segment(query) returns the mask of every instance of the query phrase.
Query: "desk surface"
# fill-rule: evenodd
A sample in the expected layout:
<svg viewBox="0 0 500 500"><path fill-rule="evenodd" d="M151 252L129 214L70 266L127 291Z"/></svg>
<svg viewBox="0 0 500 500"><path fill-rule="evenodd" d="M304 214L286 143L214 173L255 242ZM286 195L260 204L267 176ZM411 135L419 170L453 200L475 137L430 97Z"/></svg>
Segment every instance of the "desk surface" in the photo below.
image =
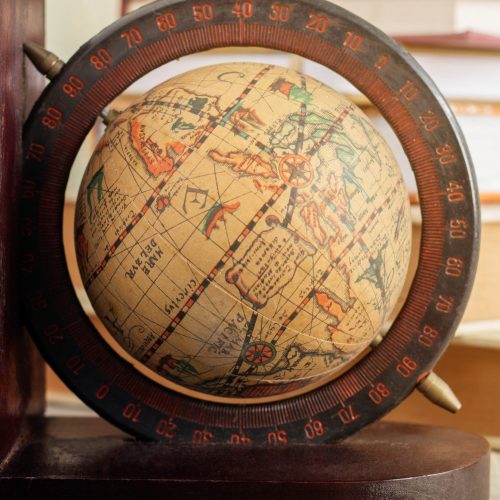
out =
<svg viewBox="0 0 500 500"><path fill-rule="evenodd" d="M210 446L191 446L173 447L158 443L141 442L129 437L98 418L44 418L31 421L25 431L25 439L0 473L0 496L20 495L24 498L41 498L50 493L52 500L59 498L88 499L90 495L108 495L122 500L153 497L198 498L264 499L269 498L303 499L305 495L310 498L385 498L419 498L438 499L443 498L487 500L489 479L489 448L486 440L470 434L450 429L415 425L380 422L341 442L316 446L290 446L286 448L255 448Z"/></svg>

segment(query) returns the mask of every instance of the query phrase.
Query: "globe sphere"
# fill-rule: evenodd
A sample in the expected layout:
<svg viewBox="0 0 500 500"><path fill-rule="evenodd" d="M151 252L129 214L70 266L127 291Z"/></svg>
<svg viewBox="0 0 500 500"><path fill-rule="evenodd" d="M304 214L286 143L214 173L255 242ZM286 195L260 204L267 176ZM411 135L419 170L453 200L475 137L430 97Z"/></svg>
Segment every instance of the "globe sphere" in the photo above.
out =
<svg viewBox="0 0 500 500"><path fill-rule="evenodd" d="M78 196L75 225L77 254L81 275L90 301L109 333L139 369L146 369L175 388L193 390L202 395L238 399L283 396L333 378L366 349L387 320L400 295L407 272L411 246L411 224L408 198L398 166L389 148L365 114L350 101L318 81L291 70L263 64L237 63L205 67L177 76L156 87L117 117L102 137L86 169Z"/></svg>

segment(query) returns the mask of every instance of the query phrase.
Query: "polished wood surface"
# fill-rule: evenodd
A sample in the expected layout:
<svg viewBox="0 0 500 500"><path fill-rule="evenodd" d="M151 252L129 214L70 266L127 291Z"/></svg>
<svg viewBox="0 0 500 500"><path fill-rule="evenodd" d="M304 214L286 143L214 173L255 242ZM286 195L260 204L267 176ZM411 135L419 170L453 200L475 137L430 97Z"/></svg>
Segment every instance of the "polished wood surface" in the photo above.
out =
<svg viewBox="0 0 500 500"><path fill-rule="evenodd" d="M98 418L68 419L32 419L22 446L0 474L0 498L43 498L60 499L117 498L122 500L144 498L288 499L402 499L423 499L486 500L489 495L489 447L484 439L464 432L441 428L403 424L378 423L339 443L316 446L299 445L273 449L219 446L173 447L134 440Z"/></svg>
<svg viewBox="0 0 500 500"><path fill-rule="evenodd" d="M26 39L43 43L43 29L44 15L43 0L3 0L0 4L0 32L2 36L0 49L0 256L0 464L16 440L24 412L37 413L42 412L44 400L43 365L31 342L21 329L19 320L17 296L17 284L18 280L16 244L18 227L17 214L18 186L20 177L22 124L26 113L43 87L43 79L29 66L25 68L22 45Z"/></svg>

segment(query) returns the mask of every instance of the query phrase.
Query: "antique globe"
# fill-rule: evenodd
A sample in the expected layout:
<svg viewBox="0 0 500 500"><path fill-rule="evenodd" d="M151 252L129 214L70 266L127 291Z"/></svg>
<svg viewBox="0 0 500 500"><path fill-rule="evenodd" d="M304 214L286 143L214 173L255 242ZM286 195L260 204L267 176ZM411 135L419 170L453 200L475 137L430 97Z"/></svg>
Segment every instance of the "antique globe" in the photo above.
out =
<svg viewBox="0 0 500 500"><path fill-rule="evenodd" d="M268 65L239 63L210 66L182 74L159 85L118 116L107 129L88 164L79 192L75 223L77 255L82 279L93 307L119 349L140 371L146 370L168 386L200 395L237 401L290 395L334 378L361 355L385 326L400 296L408 268L411 244L409 199L397 164L385 140L359 108L329 87L296 71Z"/></svg>

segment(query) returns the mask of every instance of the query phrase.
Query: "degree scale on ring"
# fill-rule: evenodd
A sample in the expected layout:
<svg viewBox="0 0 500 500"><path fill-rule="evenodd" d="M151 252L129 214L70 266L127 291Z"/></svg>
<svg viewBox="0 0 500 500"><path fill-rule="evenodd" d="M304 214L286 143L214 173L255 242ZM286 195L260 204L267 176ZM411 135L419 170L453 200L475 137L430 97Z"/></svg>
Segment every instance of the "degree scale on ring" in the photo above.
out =
<svg viewBox="0 0 500 500"><path fill-rule="evenodd" d="M470 161L454 118L432 83L404 51L377 30L337 6L321 2L288 2L292 15L283 21L266 1L254 1L248 18L233 14L234 0L212 5L208 18L195 2L158 2L124 18L90 41L65 67L58 63L59 72L36 106L25 129L26 160L24 182L23 274L26 278L27 312L39 346L68 384L91 406L125 430L145 437L170 440L241 442L241 436L272 445L345 436L388 411L417 385L425 391L436 379L430 370L453 334L465 306L477 260L478 206ZM409 157L416 174L424 224L421 260L409 299L387 337L365 360L340 378L310 394L276 404L250 405L244 409L195 401L159 388L109 353L100 353L117 370L113 373L94 352L104 349L94 332L87 346L78 342L79 334L91 330L68 288L66 273L48 262L48 255L64 265L57 222L66 172L85 132L109 101L143 73L174 58L216 46L258 45L290 51L319 61L349 78L377 105L394 128ZM75 74L86 86L74 99L60 89ZM131 48L122 35L133 29L140 31L142 42ZM391 392L376 405L370 396L382 384ZM458 405L447 389L431 391L444 395L445 405L455 409ZM321 423L322 435L307 433L316 421ZM52 287L46 288L47 272L52 269ZM74 366L75 355L80 361L78 371L67 366ZM50 169L52 181L45 180Z"/></svg>
<svg viewBox="0 0 500 500"><path fill-rule="evenodd" d="M24 52L39 72L45 76L50 80L54 79L60 72L63 68L65 63L56 55L37 44L33 42L26 42L23 47ZM118 115L118 111L106 109L101 112L101 117L106 126L110 124Z"/></svg>

